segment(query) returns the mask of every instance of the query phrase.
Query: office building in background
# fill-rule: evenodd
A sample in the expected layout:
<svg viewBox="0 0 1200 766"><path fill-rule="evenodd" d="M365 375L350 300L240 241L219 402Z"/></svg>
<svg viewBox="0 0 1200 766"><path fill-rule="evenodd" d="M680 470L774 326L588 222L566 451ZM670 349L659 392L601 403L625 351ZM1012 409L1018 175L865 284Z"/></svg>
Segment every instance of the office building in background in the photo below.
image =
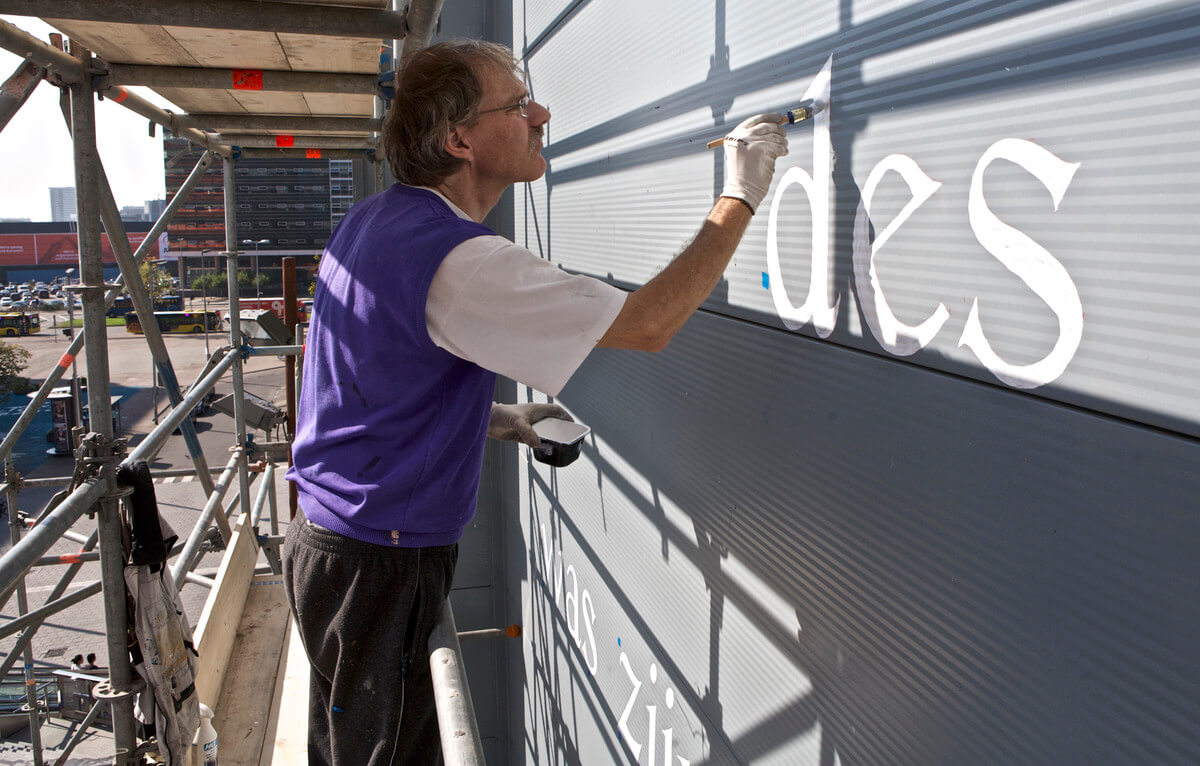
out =
<svg viewBox="0 0 1200 766"><path fill-rule="evenodd" d="M51 221L57 222L66 221L73 221L77 219L76 210L75 191L74 187L49 187L51 210Z"/></svg>

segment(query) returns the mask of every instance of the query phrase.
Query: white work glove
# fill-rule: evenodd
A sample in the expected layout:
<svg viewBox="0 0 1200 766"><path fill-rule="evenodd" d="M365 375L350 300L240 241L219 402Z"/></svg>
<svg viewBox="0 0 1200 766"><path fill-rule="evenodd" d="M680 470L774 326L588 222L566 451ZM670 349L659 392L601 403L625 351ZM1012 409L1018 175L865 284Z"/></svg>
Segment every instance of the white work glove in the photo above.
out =
<svg viewBox="0 0 1200 766"><path fill-rule="evenodd" d="M724 158L725 182L721 196L743 200L754 213L766 194L773 176L776 159L788 152L787 140L782 126L786 119L783 115L775 113L764 113L749 118L737 125L724 139Z"/></svg>
<svg viewBox="0 0 1200 766"><path fill-rule="evenodd" d="M521 442L535 448L540 445L541 440L532 427L534 423L547 418L555 418L570 421L574 420L566 410L556 404L504 404L492 403L487 435L492 439Z"/></svg>

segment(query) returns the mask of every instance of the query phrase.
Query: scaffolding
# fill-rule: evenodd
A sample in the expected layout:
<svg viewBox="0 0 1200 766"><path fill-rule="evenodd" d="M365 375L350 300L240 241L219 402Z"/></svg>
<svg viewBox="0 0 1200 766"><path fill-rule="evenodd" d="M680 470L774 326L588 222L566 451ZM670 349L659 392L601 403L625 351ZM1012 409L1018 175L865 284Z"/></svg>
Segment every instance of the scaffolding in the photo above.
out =
<svg viewBox="0 0 1200 766"><path fill-rule="evenodd" d="M295 262L284 260L288 340L262 348L248 346L239 321L230 321L228 343L215 351L196 381L181 388L138 269L212 163L221 161L224 177L225 249L230 318L239 318L235 165L239 157L304 155L316 148L325 158L367 159L380 186L383 172L374 156L392 65L429 43L441 11L442 0L413 1L403 12L384 0L375 8L237 0L162 0L150 5L129 1L58 0L50 10L35 0L0 0L0 14L45 16L73 37L90 25L123 24L136 17L139 24L314 36L331 40L385 41L378 72L324 72L161 65L100 59L79 40L44 42L0 20L0 45L25 59L0 91L0 130L42 81L60 88L73 147L78 221L80 284L72 286L83 304L83 327L0 443L12 546L0 559L0 604L16 595L18 616L0 627L0 638L20 634L13 650L0 665L0 678L23 658L33 763L43 763L39 729L42 704L33 674L33 639L47 618L94 595L103 599L108 676L96 689L97 700L65 753L69 753L105 705L112 706L114 764L138 764L152 743L137 743L132 705L138 689L128 653L121 499L131 491L116 480L117 466L154 458L179 428L193 469L162 473L194 476L208 498L186 540L172 549L169 579L176 591L189 581L215 590L213 581L194 572L206 541L216 534L232 558L241 530L255 551L261 547L274 573L280 570L275 474L294 430L296 395L303 349L295 314ZM136 251L132 251L96 147L95 102L99 97L116 103L206 150ZM132 450L113 431L105 312L122 291L128 292L171 408L149 435ZM77 434L75 474L60 480L26 479L17 474L12 455L18 439L85 347L90 431ZM248 73L261 92L352 94L371 97L370 115L172 113L128 91L127 86L221 90ZM482 755L448 602L431 647L448 763L479 763ZM283 444L267 446L267 457L252 465L262 448L248 438L244 362L256 354L284 357L288 421ZM210 469L189 415L227 374L231 380L235 439L223 469ZM43 605L31 609L24 579L33 566L67 566ZM35 521L19 511L20 488L67 483ZM101 229L108 234L121 275L114 283L105 283L101 255ZM86 561L100 562L101 581L63 596ZM46 555L63 538L81 543L80 553L67 557ZM96 529L85 537L71 528L84 514L96 517ZM251 499L251 472L261 475L257 495ZM237 491L227 511L223 500L236 481ZM271 531L257 532L265 511ZM289 133L286 150L274 134ZM231 517L238 505L242 511L235 526Z"/></svg>

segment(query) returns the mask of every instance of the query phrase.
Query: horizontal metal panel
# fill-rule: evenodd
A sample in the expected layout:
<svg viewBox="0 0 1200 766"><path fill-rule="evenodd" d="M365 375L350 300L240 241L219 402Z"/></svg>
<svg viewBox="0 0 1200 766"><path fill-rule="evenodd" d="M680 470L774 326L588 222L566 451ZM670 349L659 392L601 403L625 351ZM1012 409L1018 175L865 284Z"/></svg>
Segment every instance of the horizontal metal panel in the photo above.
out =
<svg viewBox="0 0 1200 766"><path fill-rule="evenodd" d="M667 738L675 757L694 763L1062 764L1195 763L1200 757L1200 610L1191 594L1199 573L1198 444L1018 393L722 317L703 315L658 356L601 350L591 357L558 399L593 430L577 463L558 470L524 459L519 486L524 566L511 562L510 586L520 591L525 629L526 763L663 763Z"/></svg>
<svg viewBox="0 0 1200 766"><path fill-rule="evenodd" d="M1078 405L1195 436L1200 434L1200 401L1192 393L1199 372L1200 264L1189 252L1200 234L1200 193L1193 180L1200 171L1200 136L1192 127L1200 84L1200 7L1188 2L1078 0L1074 2L798 3L784 11L764 0L746 0L680 9L676 3L581 3L544 35L526 59L536 97L551 105L547 178L528 189L517 232L553 262L633 288L657 272L686 243L722 185L723 163L702 144L747 114L793 106L828 67L830 108L813 122L790 128L791 152L778 163L775 183L707 309ZM828 202L810 201L800 182L815 173L814 189L828 189ZM652 45L636 35L646 28L672 29L668 41Z"/></svg>

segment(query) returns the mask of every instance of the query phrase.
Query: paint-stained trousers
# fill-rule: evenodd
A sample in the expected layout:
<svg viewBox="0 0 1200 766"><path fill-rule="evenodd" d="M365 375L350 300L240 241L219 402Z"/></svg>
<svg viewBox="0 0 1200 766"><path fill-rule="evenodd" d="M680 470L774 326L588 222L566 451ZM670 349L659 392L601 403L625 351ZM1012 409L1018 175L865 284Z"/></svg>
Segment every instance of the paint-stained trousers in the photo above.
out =
<svg viewBox="0 0 1200 766"><path fill-rule="evenodd" d="M345 766L441 764L440 744L428 659L427 641L450 588L457 557L457 545L429 548L389 548L351 539L308 523L299 514L289 528L283 550L284 582L288 600L311 666L308 756L310 764Z"/></svg>

